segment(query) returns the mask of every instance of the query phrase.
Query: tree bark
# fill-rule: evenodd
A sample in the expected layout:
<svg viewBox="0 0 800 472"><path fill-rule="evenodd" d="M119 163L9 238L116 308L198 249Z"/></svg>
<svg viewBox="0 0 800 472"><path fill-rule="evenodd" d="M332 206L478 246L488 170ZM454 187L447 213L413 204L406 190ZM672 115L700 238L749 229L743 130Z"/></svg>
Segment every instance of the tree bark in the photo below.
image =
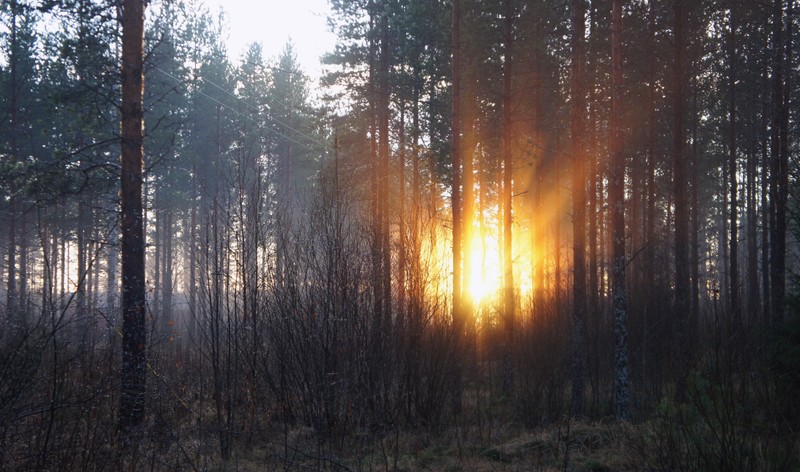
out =
<svg viewBox="0 0 800 472"><path fill-rule="evenodd" d="M573 231L573 288L572 373L571 412L575 415L582 415L584 408L584 381L583 377L584 359L584 331L586 304L585 229L586 183L583 116L585 111L584 91L582 86L583 74L585 28L585 14L583 0L572 0L572 47L571 110L572 187Z"/></svg>
<svg viewBox="0 0 800 472"><path fill-rule="evenodd" d="M656 54L648 54L648 101L647 161L646 181L647 205L646 211L644 265L649 269L645 276L645 292L647 296L645 306L644 329L648 329L647 322L647 316L655 309L656 305L654 298L656 294L656 271L652 270L656 265L655 257L656 253L656 234L655 230L656 222L656 206L657 194L655 182L656 162L656 134L657 124L656 101ZM648 13L648 41L651 50L655 50L656 42L656 18L655 5L650 1Z"/></svg>
<svg viewBox="0 0 800 472"><path fill-rule="evenodd" d="M771 223L772 238L771 243L771 291L772 323L778 324L783 321L785 309L786 245L788 182L788 127L789 123L788 96L790 89L788 75L784 76L784 70L791 71L790 57L792 44L791 21L787 22L787 33L785 45L783 38L783 25L786 15L783 10L783 0L775 0L773 14L773 47L775 52L773 68L773 119L770 186L770 201L773 215ZM793 1L789 0L788 9L793 10Z"/></svg>
<svg viewBox="0 0 800 472"><path fill-rule="evenodd" d="M461 46L461 26L462 16L460 0L453 0L452 11L452 122L452 186L451 201L453 224L453 245L452 249L453 263L453 298L452 305L454 337L454 341L458 358L461 354L461 348L463 340L464 316L464 304L462 264L464 259L463 244L463 222L461 193L462 187L462 157L461 134L462 119L461 112ZM455 414L459 414L461 410L461 370L460 359L456 358L454 363L453 408Z"/></svg>
<svg viewBox="0 0 800 472"><path fill-rule="evenodd" d="M685 145L685 69L683 52L684 46L684 11L683 0L674 0L674 16L673 101L673 187L675 232L674 236L675 246L675 300L676 340L675 353L681 361L677 367L678 397L683 396L688 365L687 320L690 308L689 242L689 211L687 199Z"/></svg>
<svg viewBox="0 0 800 472"><path fill-rule="evenodd" d="M690 315L691 331L696 333L699 319L700 287L700 249L699 236L700 224L699 183L698 179L700 159L698 141L699 116L698 109L698 92L697 77L696 72L693 76L692 97L692 133L691 172L690 181L691 189L690 193L691 197L690 259L691 281L691 306ZM696 61L698 56L694 56Z"/></svg>
<svg viewBox="0 0 800 472"><path fill-rule="evenodd" d="M122 11L122 41L121 174L122 298L123 315L122 340L122 389L120 398L119 427L123 431L141 424L144 418L146 379L145 271L142 188L143 148L143 97L144 85L143 62L143 38L145 2L140 0L123 0Z"/></svg>
<svg viewBox="0 0 800 472"><path fill-rule="evenodd" d="M601 179L598 178L598 170L597 123L597 108L595 86L596 77L595 54L594 47L589 50L589 67L587 74L589 93L589 122L588 137L589 149L587 155L589 167L588 186L589 190L588 197L588 230L589 244L588 267L588 313L596 320L598 307L598 233L600 229L598 222L598 185ZM596 24L596 0L592 0L590 10L590 31L594 40Z"/></svg>
<svg viewBox="0 0 800 472"><path fill-rule="evenodd" d="M462 246L461 183L462 162L461 149L461 79L460 75L461 69L461 41L460 34L461 12L461 0L453 0L452 21L452 146L452 174L451 201L453 224L453 313L454 321L459 317L462 301Z"/></svg>
<svg viewBox="0 0 800 472"><path fill-rule="evenodd" d="M162 212L165 219L162 227L164 248L162 256L163 262L162 289L162 317L165 323L168 323L172 317L173 289L173 261L174 261L172 248L173 238L173 214L171 209L166 209Z"/></svg>
<svg viewBox="0 0 800 472"><path fill-rule="evenodd" d="M757 191L756 186L757 153L753 141L755 140L750 140L750 144L747 157L746 201L747 231L747 262L748 266L747 271L747 316L752 319L758 316L759 306L758 251L756 200Z"/></svg>
<svg viewBox="0 0 800 472"><path fill-rule="evenodd" d="M17 250L17 190L12 179L9 200L8 245L7 254L8 260L7 271L8 271L6 300L7 320L11 321L17 314L17 276L16 272L17 266L16 256ZM17 161L19 152L17 144L18 124L18 99L17 42L18 38L17 31L17 0L12 0L10 6L12 16L9 41L11 52L9 59L11 112L10 121L11 134L10 138L11 150L11 165Z"/></svg>
<svg viewBox="0 0 800 472"><path fill-rule="evenodd" d="M728 53L729 69L729 101L728 172L730 185L729 202L730 231L729 248L729 288L730 306L734 322L739 322L738 318L740 314L739 289L738 238L738 189L737 166L737 123L736 110L737 50L737 19L735 9L732 2L730 16Z"/></svg>
<svg viewBox="0 0 800 472"><path fill-rule="evenodd" d="M615 372L614 379L614 411L617 420L626 421L631 420L630 403L630 381L627 338L627 298L625 276L626 265L625 250L624 188L625 174L625 157L623 153L623 92L622 31L623 33L622 16L623 0L613 0L612 9L612 102L610 122L611 134L609 181L609 205L611 209L613 247L612 288L615 342L614 359Z"/></svg>
<svg viewBox="0 0 800 472"><path fill-rule="evenodd" d="M380 197L380 212L381 262L382 272L381 276L383 295L383 306L382 311L384 330L388 330L391 325L392 317L391 274L390 216L389 197L389 189L391 184L389 168L390 152L389 121L389 97L390 93L389 76L390 72L389 55L389 32L388 17L389 13L384 4L384 10L381 17L380 64L379 121L380 147L379 151L380 169L379 187Z"/></svg>
<svg viewBox="0 0 800 472"><path fill-rule="evenodd" d="M762 313L764 325L769 325L772 314L771 307L771 266L770 262L771 246L771 232L772 216L770 200L770 170L771 164L770 155L768 150L769 146L768 120L769 112L768 105L764 105L762 129L764 136L761 143L761 193L760 197L761 207L761 269L762 299Z"/></svg>
<svg viewBox="0 0 800 472"><path fill-rule="evenodd" d="M512 145L511 95L512 91L513 15L513 6L511 0L505 0L505 34L503 79L504 83L503 106L503 189L502 197L503 207L503 302L505 337L505 355L502 380L504 392L510 393L513 377L511 354L515 327L515 311L512 246L512 196L513 174Z"/></svg>

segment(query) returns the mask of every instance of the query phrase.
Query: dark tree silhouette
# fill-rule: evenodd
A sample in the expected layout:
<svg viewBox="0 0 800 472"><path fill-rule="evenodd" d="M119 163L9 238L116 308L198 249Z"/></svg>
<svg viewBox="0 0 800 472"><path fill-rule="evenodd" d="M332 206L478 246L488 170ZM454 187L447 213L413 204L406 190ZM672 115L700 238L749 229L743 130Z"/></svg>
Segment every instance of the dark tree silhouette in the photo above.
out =
<svg viewBox="0 0 800 472"><path fill-rule="evenodd" d="M143 144L143 102L144 80L143 54L145 2L138 0L124 0L122 7L122 60L121 69L122 81L121 136L121 234L123 335L122 352L122 389L120 398L119 425L123 430L140 425L144 418L146 378L145 272L142 190Z"/></svg>

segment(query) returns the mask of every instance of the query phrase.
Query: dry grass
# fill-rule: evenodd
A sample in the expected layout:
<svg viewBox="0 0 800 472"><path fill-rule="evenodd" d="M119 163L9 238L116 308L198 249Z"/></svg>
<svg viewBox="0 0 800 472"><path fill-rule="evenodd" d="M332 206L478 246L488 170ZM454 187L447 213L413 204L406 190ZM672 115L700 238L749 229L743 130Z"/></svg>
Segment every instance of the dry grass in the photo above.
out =
<svg viewBox="0 0 800 472"><path fill-rule="evenodd" d="M248 450L237 450L227 462L218 461L212 470L244 472L262 470L384 471L470 471L483 472L506 471L612 471L641 470L641 464L629 446L628 438L637 434L634 426L600 422L594 423L576 422L569 425L565 423L533 432L506 424L499 427L492 442L486 443L476 440L470 432L452 428L438 433L422 432L404 432L380 435L362 435L335 448L321 443L306 428L289 432L285 437Z"/></svg>

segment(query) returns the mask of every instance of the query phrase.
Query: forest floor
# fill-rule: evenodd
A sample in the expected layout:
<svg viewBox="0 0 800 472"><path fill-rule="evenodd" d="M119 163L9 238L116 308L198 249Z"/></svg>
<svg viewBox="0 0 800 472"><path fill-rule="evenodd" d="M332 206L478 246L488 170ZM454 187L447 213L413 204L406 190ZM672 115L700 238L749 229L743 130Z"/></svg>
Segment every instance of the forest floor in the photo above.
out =
<svg viewBox="0 0 800 472"><path fill-rule="evenodd" d="M309 431L300 430L289 432L285 437L263 448L239 449L225 462L219 462L211 469L222 471L303 470L356 471L550 471L609 471L642 470L642 452L637 450L638 427L610 422L587 423L577 422L564 424L537 431L502 425L494 428L494 437L476 438L473 430L468 432L453 428L436 433L421 433L399 432L381 437L373 435L358 443L335 448L337 452L320 445Z"/></svg>

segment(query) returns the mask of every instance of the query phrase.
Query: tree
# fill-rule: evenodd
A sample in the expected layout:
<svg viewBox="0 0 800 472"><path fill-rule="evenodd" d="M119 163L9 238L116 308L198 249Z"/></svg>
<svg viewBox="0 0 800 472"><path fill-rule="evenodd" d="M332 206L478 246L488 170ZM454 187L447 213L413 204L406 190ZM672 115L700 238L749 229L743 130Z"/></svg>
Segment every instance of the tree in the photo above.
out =
<svg viewBox="0 0 800 472"><path fill-rule="evenodd" d="M23 169L28 166L28 158L33 150L26 144L30 137L30 110L33 102L34 56L35 39L33 17L33 8L25 2L13 0L1 6L0 13L7 15L7 38L4 45L7 56L6 70L1 71L3 94L9 98L2 111L9 119L2 124L3 137L1 141L8 161L2 164L3 173L8 176L5 183L8 187L8 219L6 298L6 308L8 320L23 313L26 301L25 290L27 282L26 268L27 248L25 229L25 201L20 197L24 194Z"/></svg>
<svg viewBox="0 0 800 472"><path fill-rule="evenodd" d="M623 151L623 93L622 32L623 34L622 15L623 0L612 0L612 104L610 120L611 143L610 148L610 160L609 205L611 209L612 243L612 288L615 343L614 356L614 411L617 418L624 421L630 420L630 381L628 359L627 332L627 295L625 279L626 260L625 251L624 187L625 175L625 157Z"/></svg>
<svg viewBox="0 0 800 472"><path fill-rule="evenodd" d="M783 35L785 14L783 0L774 0L773 7L771 48L773 52L772 75L772 115L770 149L770 166L769 173L770 229L771 233L770 244L770 255L771 323L780 323L784 318L786 263L786 222L788 191L788 117L787 94L790 89L786 85L785 71L789 69L786 63L789 56L786 45L791 43L791 33L786 40Z"/></svg>
<svg viewBox="0 0 800 472"><path fill-rule="evenodd" d="M144 236L143 230L142 197L143 139L143 115L144 69L143 64L144 22L145 2L137 0L124 0L121 9L122 37L121 75L122 79L121 136L121 235L123 335L122 348L122 389L120 399L119 426L124 431L141 424L144 419L147 359L146 353Z"/></svg>
<svg viewBox="0 0 800 472"><path fill-rule="evenodd" d="M461 86L462 60L461 25L462 21L461 0L453 0L452 13L452 108L451 116L452 122L452 164L451 205L453 226L452 255L453 272L452 281L452 307L454 336L458 347L462 342L462 331L465 324L462 263L464 258L463 244L464 224L462 213L462 165L461 126L462 122L461 109ZM454 374L454 397L455 409L460 412L461 406L461 371L460 360L455 361L459 363Z"/></svg>
<svg viewBox="0 0 800 472"><path fill-rule="evenodd" d="M737 156L737 93L736 89L737 75L737 28L738 14L736 7L736 2L731 2L729 24L728 58L729 104L729 117L728 124L729 128L728 149L729 153L728 164L728 171L730 186L730 246L729 253L730 261L729 265L730 275L730 306L735 319L740 315L739 297L739 282L738 245L739 241L738 228L738 186L737 169L738 165ZM676 44L676 51L683 45Z"/></svg>
<svg viewBox="0 0 800 472"><path fill-rule="evenodd" d="M584 144L584 124L583 120L585 112L583 83L585 20L585 9L583 0L572 0L572 32L571 101L572 157L573 261L573 281L572 386L572 413L579 415L583 413L584 394L583 390L584 324L586 308L586 275L585 252L586 248L585 235L586 178Z"/></svg>
<svg viewBox="0 0 800 472"><path fill-rule="evenodd" d="M503 80L502 113L503 122L502 131L503 135L502 174L502 213L503 217L502 230L503 238L502 249L503 259L501 267L503 267L503 322L505 330L505 346L503 372L503 388L506 393L510 392L513 380L512 359L515 325L515 295L513 273L513 245L512 230L513 216L512 211L513 173L514 167L512 151L512 83L514 43L514 6L511 0L505 0L504 5L503 38Z"/></svg>
<svg viewBox="0 0 800 472"><path fill-rule="evenodd" d="M673 96L673 196L675 203L675 311L677 319L677 333L678 343L676 350L683 360L680 367L678 387L679 395L683 394L687 359L685 355L689 347L686 342L687 318L690 310L689 261L689 219L686 180L685 137L685 71L683 54L684 46L684 12L682 0L677 0L674 4L674 34L673 81L674 85Z"/></svg>

